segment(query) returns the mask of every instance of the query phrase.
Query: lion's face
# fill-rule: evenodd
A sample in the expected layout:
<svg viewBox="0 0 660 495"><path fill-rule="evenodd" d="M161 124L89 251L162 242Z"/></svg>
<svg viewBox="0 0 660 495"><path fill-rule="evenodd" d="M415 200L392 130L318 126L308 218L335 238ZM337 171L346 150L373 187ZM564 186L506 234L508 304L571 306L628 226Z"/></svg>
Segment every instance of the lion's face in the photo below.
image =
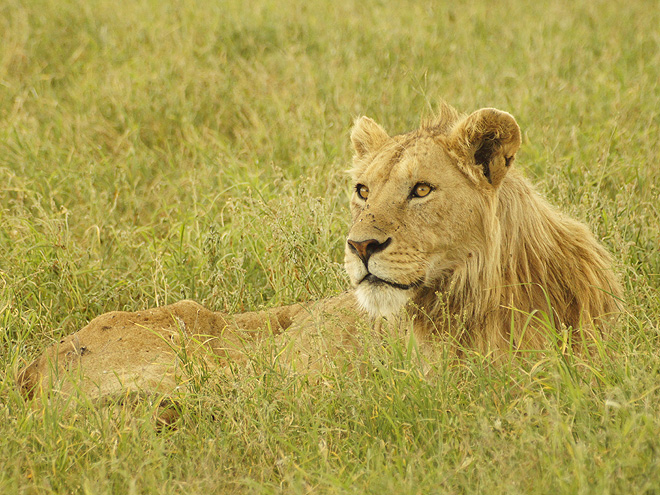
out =
<svg viewBox="0 0 660 495"><path fill-rule="evenodd" d="M510 115L492 110L482 110L482 115L475 117L478 112L454 125L427 127L406 135L391 137L372 120L363 117L357 121L352 133L355 154L353 174L355 188L351 202L352 222L345 249L345 266L361 306L372 315L389 315L401 309L411 297L426 289L433 288L487 243L486 237L493 227L495 193L521 140L517 125ZM491 125L484 128L484 119ZM475 125L481 126L475 135Z"/></svg>

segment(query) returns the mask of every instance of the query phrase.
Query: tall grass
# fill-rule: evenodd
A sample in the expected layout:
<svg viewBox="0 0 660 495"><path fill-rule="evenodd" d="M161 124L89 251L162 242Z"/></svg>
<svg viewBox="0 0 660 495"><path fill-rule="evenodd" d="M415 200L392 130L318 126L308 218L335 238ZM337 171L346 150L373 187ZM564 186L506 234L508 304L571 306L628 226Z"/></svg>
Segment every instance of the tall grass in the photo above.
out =
<svg viewBox="0 0 660 495"><path fill-rule="evenodd" d="M317 493L657 493L660 489L659 237L660 12L652 1L569 1L448 3L406 1L212 1L2 0L0 14L0 493ZM393 133L413 129L442 97L465 112L490 105L514 113L525 135L517 163L553 202L590 226L614 254L626 289L628 314L618 326L603 360L545 352L527 365L492 366L478 357L438 365L435 381L421 380L404 348L379 349L364 377L338 371L319 384L280 373L266 355L249 372L221 382L201 374L196 392L178 400L183 416L175 429L158 430L151 419L155 405L145 402L130 412L83 406L70 413L47 402L26 405L13 385L17 371L47 345L102 312L119 309L137 310L191 297L214 309L234 312L329 296L348 286L341 265L347 210L348 129L356 115L371 115Z"/></svg>

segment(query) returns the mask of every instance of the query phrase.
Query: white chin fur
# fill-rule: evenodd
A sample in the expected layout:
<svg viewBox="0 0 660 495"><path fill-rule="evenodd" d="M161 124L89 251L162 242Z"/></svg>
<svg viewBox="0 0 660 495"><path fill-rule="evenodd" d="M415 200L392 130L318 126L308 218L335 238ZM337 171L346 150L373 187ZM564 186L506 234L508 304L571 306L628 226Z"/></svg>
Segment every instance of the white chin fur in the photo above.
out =
<svg viewBox="0 0 660 495"><path fill-rule="evenodd" d="M357 287L355 292L357 300L361 308L367 312L373 317L385 317L390 316L400 311L409 300L408 291L386 286L382 286L375 287L366 283L362 283Z"/></svg>

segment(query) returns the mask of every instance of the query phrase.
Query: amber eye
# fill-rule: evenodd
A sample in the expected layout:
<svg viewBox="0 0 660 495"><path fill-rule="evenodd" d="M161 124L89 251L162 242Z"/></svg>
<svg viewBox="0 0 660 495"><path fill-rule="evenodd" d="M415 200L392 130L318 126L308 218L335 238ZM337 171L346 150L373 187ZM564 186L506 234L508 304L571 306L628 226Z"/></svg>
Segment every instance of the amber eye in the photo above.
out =
<svg viewBox="0 0 660 495"><path fill-rule="evenodd" d="M428 195L432 190L432 188L430 185L423 183L419 183L414 186L414 187L411 192L411 196L414 197L424 197Z"/></svg>
<svg viewBox="0 0 660 495"><path fill-rule="evenodd" d="M357 194L361 199L365 200L367 199L369 194L369 190L368 187L362 184L358 184L357 186L356 184L356 190Z"/></svg>

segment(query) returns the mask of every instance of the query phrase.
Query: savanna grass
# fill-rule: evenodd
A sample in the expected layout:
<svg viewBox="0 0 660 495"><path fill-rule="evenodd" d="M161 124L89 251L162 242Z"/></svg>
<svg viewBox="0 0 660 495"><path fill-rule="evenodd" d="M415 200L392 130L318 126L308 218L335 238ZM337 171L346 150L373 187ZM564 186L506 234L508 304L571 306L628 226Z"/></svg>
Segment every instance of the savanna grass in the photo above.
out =
<svg viewBox="0 0 660 495"><path fill-rule="evenodd" d="M452 3L395 1L212 1L4 0L0 5L0 493L318 493L657 493L660 489L659 236L660 12L654 2L569 1ZM191 297L214 309L234 312L329 296L348 286L341 265L347 210L349 156L347 133L354 116L369 114L394 133L414 128L441 97L465 112L490 105L515 114L525 138L517 162L555 205L589 224L613 254L626 289L627 311L599 356L577 356L552 349L496 368L483 355L438 363L432 381L421 379L411 347L396 341L354 358L370 364L362 376L339 368L319 382L284 374L271 354L255 355L250 369L219 379L194 360L190 365L193 392L175 399L182 416L174 428L159 428L153 419L158 400L104 408L84 403L72 408L48 400L26 405L15 389L16 372L46 346L101 313L118 309L138 310Z"/></svg>

